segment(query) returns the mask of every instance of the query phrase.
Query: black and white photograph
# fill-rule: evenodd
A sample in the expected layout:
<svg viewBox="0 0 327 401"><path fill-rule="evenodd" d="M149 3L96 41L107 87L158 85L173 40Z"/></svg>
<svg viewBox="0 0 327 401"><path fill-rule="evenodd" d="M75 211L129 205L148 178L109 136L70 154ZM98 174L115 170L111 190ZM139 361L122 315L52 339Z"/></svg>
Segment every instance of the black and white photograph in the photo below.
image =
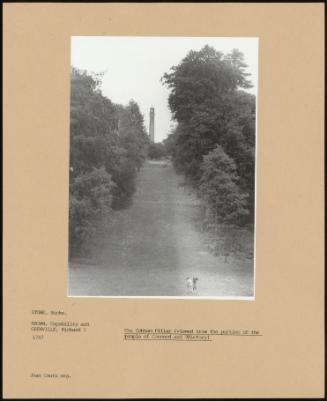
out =
<svg viewBox="0 0 327 401"><path fill-rule="evenodd" d="M70 97L69 223L68 276L68 297L114 297L222 299L255 300L256 157L257 125L258 37L158 37L72 36L71 40Z"/></svg>

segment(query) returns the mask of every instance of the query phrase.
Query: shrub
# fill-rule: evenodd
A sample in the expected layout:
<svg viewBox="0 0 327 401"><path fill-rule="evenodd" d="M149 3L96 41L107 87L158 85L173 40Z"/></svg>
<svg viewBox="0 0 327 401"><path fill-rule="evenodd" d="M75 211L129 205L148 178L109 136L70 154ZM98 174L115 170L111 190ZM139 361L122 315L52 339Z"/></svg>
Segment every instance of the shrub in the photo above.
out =
<svg viewBox="0 0 327 401"><path fill-rule="evenodd" d="M103 166L99 169L94 169L90 172L88 172L71 179L70 190L69 217L69 245L70 257L82 251L87 254L91 249L93 244L92 242L97 233L110 221L111 211L112 194L115 187L110 175L105 170Z"/></svg>
<svg viewBox="0 0 327 401"><path fill-rule="evenodd" d="M160 159L166 156L166 153L164 144L160 143L151 143L148 148L148 157L151 159Z"/></svg>
<svg viewBox="0 0 327 401"><path fill-rule="evenodd" d="M233 160L225 154L222 148L218 145L215 149L205 156L201 168L202 174L200 188L201 194L208 206L213 217L218 221L225 223L240 225L244 223L244 219L249 213L247 206L247 194L242 193L237 183L239 179L236 172L236 166Z"/></svg>

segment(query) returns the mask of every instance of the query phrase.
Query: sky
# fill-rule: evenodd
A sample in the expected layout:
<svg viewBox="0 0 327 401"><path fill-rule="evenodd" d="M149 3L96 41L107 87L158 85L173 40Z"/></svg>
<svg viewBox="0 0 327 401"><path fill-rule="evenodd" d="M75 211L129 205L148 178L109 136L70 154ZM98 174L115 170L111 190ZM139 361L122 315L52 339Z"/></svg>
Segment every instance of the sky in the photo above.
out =
<svg viewBox="0 0 327 401"><path fill-rule="evenodd" d="M145 126L148 132L150 107L155 107L155 142L160 142L167 137L175 123L172 120L168 105L169 90L160 81L161 77L173 66L178 65L190 50L199 50L207 44L224 53L229 53L232 49L236 48L243 52L245 61L248 66L247 72L251 74L249 78L254 86L247 91L257 95L258 59L258 38L214 37L136 37L90 36L73 36L71 40L71 65L76 68L98 73L105 71L101 88L103 95L109 98L112 102L127 105L131 99L137 102L144 117Z"/></svg>

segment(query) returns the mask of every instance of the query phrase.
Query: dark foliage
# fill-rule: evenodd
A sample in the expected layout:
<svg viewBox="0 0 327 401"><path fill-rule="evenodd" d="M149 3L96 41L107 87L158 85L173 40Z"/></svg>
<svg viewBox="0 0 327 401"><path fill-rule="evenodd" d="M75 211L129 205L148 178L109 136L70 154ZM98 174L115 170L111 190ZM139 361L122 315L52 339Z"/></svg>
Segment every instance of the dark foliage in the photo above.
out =
<svg viewBox="0 0 327 401"><path fill-rule="evenodd" d="M254 211L254 176L255 154L255 97L241 89L252 87L244 70L246 66L243 59L243 54L235 49L229 54L225 55L206 45L201 51L190 51L178 66L172 67L171 72L164 74L162 81L171 91L169 98L169 105L174 118L178 123L174 131L166 141L167 151L171 154L174 165L177 171L186 175L187 179L197 188L201 188L203 195L212 211L222 221L228 221L232 224L241 224L253 221ZM225 195L225 203L229 203L232 198L232 209L225 208L218 211L215 205L223 206L221 202ZM229 178L229 183L224 181L220 173ZM233 210L238 205L240 211ZM226 163L222 164L223 159Z"/></svg>
<svg viewBox="0 0 327 401"><path fill-rule="evenodd" d="M148 158L151 159L160 159L166 156L166 151L165 147L163 143L152 143L149 145L148 152Z"/></svg>
<svg viewBox="0 0 327 401"><path fill-rule="evenodd" d="M69 223L70 249L70 255L78 254L82 250L87 251L96 235L105 225L109 226L112 209L118 209L128 206L135 190L135 180L136 174L145 159L148 145L148 137L145 131L142 115L137 104L133 100L127 106L115 105L107 98L102 95L100 89L101 79L97 76L93 76L73 68L71 74L70 156L70 219Z"/></svg>

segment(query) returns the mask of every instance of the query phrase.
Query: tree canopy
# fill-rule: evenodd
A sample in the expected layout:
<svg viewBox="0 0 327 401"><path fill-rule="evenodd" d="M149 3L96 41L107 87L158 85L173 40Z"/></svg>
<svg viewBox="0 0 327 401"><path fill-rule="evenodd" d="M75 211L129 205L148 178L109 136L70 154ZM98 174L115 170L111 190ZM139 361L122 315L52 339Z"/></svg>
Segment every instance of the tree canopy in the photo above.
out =
<svg viewBox="0 0 327 401"><path fill-rule="evenodd" d="M162 81L170 90L168 102L173 118L178 122L174 132L169 138L167 144L177 171L185 174L195 187L204 189L203 182L207 177L202 167L204 162L204 156L212 154L211 162L217 161L217 148L232 160L237 178L233 185L234 190L241 193L248 199L246 208L249 219L253 218L254 210L255 117L255 97L244 90L251 87L243 54L235 48L230 54L224 54L209 46L205 46L199 51L190 51L178 65L171 68L170 72L163 75ZM208 169L208 158L205 167Z"/></svg>
<svg viewBox="0 0 327 401"><path fill-rule="evenodd" d="M78 252L83 243L83 249L86 249L85 243L96 234L101 224L105 221L109 222L112 210L128 206L135 190L135 181L136 173L145 159L147 151L148 139L144 125L143 117L136 102L132 101L126 106L113 104L107 97L103 96L100 90L101 76L88 73L73 68L71 72L71 104L70 129L70 252Z"/></svg>

